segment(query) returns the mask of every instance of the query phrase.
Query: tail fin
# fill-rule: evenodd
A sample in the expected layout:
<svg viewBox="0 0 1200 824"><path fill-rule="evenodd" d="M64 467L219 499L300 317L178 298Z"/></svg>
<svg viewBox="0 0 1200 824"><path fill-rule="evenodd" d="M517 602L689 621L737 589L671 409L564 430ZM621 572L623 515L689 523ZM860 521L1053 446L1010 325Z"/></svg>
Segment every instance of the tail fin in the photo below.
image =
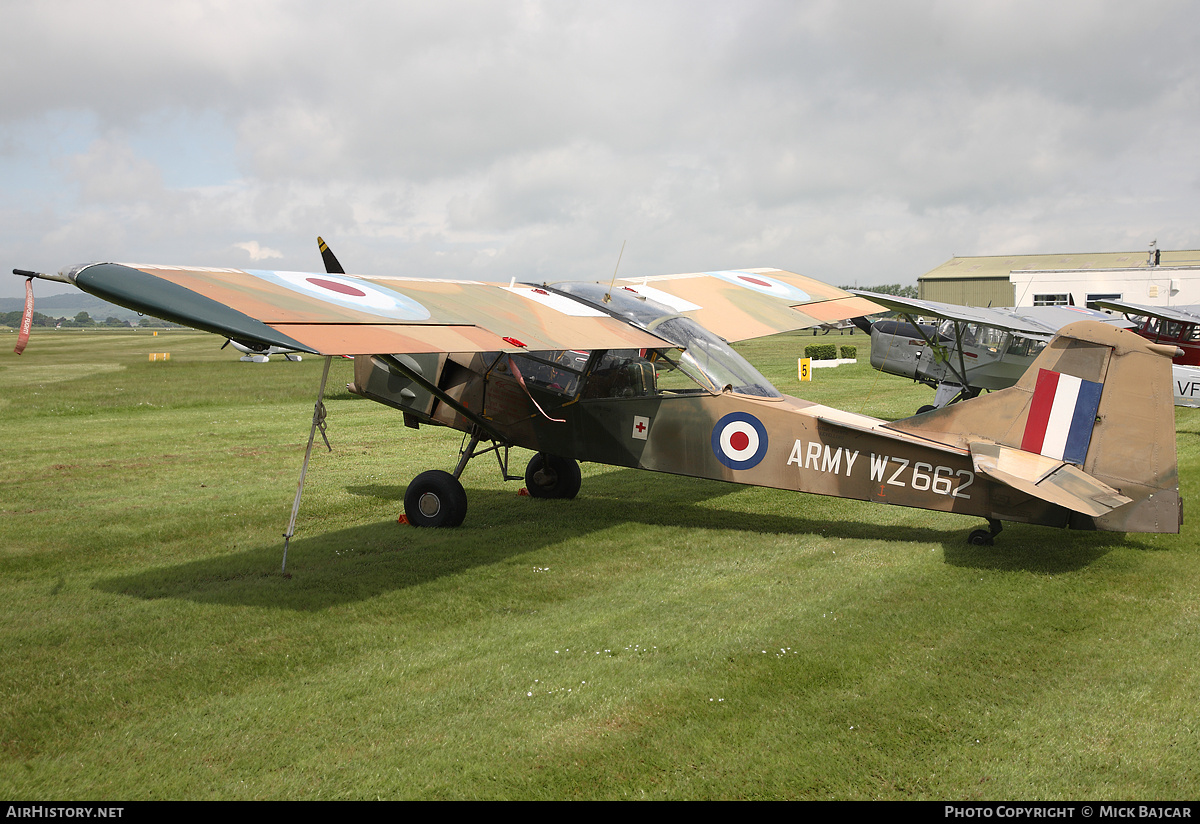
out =
<svg viewBox="0 0 1200 824"><path fill-rule="evenodd" d="M1071 527L1133 532L1177 532L1183 518L1178 486L1171 366L1174 347L1152 344L1131 332L1085 320L1064 327L1013 387L888 425L892 428L972 451L978 471L1029 492L1029 485L1043 491L1031 493L1072 509ZM1068 485L1077 502L1088 497L1091 506L1073 505L1061 497ZM1006 478L993 471L998 463L1005 464Z"/></svg>

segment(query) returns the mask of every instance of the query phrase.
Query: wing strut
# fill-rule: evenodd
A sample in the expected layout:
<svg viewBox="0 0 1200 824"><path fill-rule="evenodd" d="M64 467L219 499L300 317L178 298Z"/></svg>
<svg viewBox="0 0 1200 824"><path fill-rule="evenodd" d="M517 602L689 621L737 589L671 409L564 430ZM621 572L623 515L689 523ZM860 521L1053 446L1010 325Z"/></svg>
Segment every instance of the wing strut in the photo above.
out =
<svg viewBox="0 0 1200 824"><path fill-rule="evenodd" d="M492 440L501 442L505 440L502 434L485 419L457 401L443 390L428 380L421 374L411 368L400 359L392 355L376 355L375 357L389 367L428 391L436 398L486 432Z"/></svg>
<svg viewBox="0 0 1200 824"><path fill-rule="evenodd" d="M286 572L286 561L288 548L291 538L294 534L294 529L300 505L303 487L316 432L319 429L328 451L332 451L325 432L326 426L325 421L327 412L323 401L323 397L331 363L332 356L326 356L318 394L314 409L312 424L293 506L288 527L284 535L285 539L281 572Z"/></svg>
<svg viewBox="0 0 1200 824"><path fill-rule="evenodd" d="M962 350L962 332L963 322L955 319L950 319L954 325L960 370L955 368L947 357L946 363L952 374L959 380L965 392L969 386L966 377L966 370ZM934 359L936 357L938 345L934 344L926 334L917 321L910 313L904 312L903 315L916 330L918 334L932 350Z"/></svg>

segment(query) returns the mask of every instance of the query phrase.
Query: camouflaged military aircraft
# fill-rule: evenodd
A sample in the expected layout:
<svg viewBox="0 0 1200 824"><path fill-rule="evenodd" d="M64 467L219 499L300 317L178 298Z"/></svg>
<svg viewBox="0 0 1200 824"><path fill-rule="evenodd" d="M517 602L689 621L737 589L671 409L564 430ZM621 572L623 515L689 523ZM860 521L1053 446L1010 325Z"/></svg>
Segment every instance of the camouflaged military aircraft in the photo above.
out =
<svg viewBox="0 0 1200 824"><path fill-rule="evenodd" d="M245 342L327 356L313 426L324 419L320 401L332 355L355 356L353 393L400 410L405 426L444 425L466 433L454 471L424 471L409 484L403 501L408 521L416 526L457 527L467 514L467 497L458 479L470 459L494 453L506 480L511 446L536 451L523 474L531 496L572 499L581 488L580 461L964 514L986 519L989 527L970 533L971 544L991 544L1003 521L1129 532L1177 532L1181 521L1169 369L1175 350L1103 324L1081 322L1062 329L1015 387L901 421L888 422L783 395L726 343L879 312L879 305L815 280L771 268L616 279L606 283L496 283L345 274L330 251L325 274L91 262L52 275L14 270L17 275L67 282L119 305Z"/></svg>

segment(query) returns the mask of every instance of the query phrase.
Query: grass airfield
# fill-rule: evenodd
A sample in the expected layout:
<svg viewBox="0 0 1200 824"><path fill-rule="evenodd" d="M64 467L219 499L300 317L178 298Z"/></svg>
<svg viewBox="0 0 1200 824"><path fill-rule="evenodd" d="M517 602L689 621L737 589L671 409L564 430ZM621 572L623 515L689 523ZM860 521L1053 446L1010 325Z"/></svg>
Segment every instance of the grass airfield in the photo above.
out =
<svg viewBox="0 0 1200 824"><path fill-rule="evenodd" d="M977 519L584 464L582 492L572 503L520 497L485 455L463 473L470 509L460 530L421 530L396 524L406 483L425 468L452 468L461 436L439 428L405 429L397 413L345 393L351 362L334 361L327 401L331 453L315 448L285 575L279 572L283 543L322 362L244 364L214 336L190 332L35 332L23 357L10 354L16 333L0 334L0 795L10 799L668 798L917 799L1195 799L1200 791L1200 672L1200 555L1193 521L1178 536L1072 532L1008 524L991 549L966 545ZM819 371L801 390L795 364L811 335L776 336L737 347L785 392L884 418L904 417L931 398L930 390L868 368L866 336L818 337L816 341L859 346L860 364ZM1176 411L1182 490L1189 516L1200 470L1200 410ZM148 353L170 351L170 362L150 363Z"/></svg>

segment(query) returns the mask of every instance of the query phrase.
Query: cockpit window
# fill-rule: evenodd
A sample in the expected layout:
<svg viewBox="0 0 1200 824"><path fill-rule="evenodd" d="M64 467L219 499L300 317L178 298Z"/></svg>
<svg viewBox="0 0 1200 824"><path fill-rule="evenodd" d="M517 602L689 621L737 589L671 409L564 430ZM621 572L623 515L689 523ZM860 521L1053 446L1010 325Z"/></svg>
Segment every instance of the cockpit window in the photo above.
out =
<svg viewBox="0 0 1200 824"><path fill-rule="evenodd" d="M986 348L995 351L999 351L1005 347L1007 343L1008 333L1001 329L976 323L962 324L961 331L961 338L964 345ZM958 322L948 319L941 322L939 326L939 333L950 340L956 340L959 333L956 329Z"/></svg>
<svg viewBox="0 0 1200 824"><path fill-rule="evenodd" d="M590 353L585 351L563 350L562 351L534 352L525 355L515 354L511 357L525 382L568 397L574 397L578 392L580 381L589 360Z"/></svg>
<svg viewBox="0 0 1200 824"><path fill-rule="evenodd" d="M689 318L676 315L663 318L648 325L648 330L677 344L684 350L680 359L680 368L686 370L689 365L701 374L714 390L765 397L782 397L767 379L722 340Z"/></svg>
<svg viewBox="0 0 1200 824"><path fill-rule="evenodd" d="M638 325L676 345L677 349L649 350L632 356L608 354L628 360L620 368L625 370L623 391L644 391L637 387L653 387L646 392L683 392L686 388L678 385L685 374L695 383L687 390L694 391L696 385L714 393L725 391L762 397L778 398L783 396L766 378L722 340L691 319L680 315L672 308L622 288L609 289L602 284L570 282L553 285L555 289L580 298ZM585 397L613 397L618 395L593 395L590 387L584 390ZM651 372L645 373L643 363L648 364ZM605 363L600 371L611 368Z"/></svg>
<svg viewBox="0 0 1200 824"><path fill-rule="evenodd" d="M1047 341L1033 338L1014 335L1008 348L1007 354L1022 357L1033 357L1040 353L1045 348Z"/></svg>
<svg viewBox="0 0 1200 824"><path fill-rule="evenodd" d="M644 353L640 350L610 350L597 354L596 360L588 374L583 392L583 398L625 398L653 396L659 393L653 361L654 351Z"/></svg>

